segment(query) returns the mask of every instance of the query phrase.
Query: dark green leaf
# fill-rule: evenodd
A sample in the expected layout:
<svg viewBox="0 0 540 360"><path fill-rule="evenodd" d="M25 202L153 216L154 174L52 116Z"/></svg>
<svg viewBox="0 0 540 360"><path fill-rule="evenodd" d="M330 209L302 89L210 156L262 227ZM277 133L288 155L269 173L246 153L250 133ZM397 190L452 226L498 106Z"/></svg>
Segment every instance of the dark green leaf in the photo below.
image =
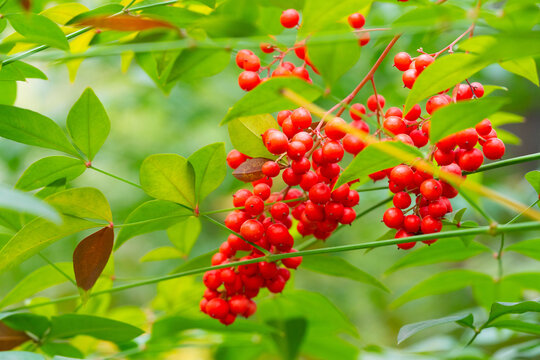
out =
<svg viewBox="0 0 540 360"><path fill-rule="evenodd" d="M35 78L40 79L47 80L47 76L37 68L29 64L25 63L21 61L17 61L1 67L0 72L0 81L24 81L28 78Z"/></svg>
<svg viewBox="0 0 540 360"><path fill-rule="evenodd" d="M0 105L0 136L25 144L58 150L78 157L79 155L70 143L60 127L52 120L38 113L29 110L11 106L4 105Z"/></svg>
<svg viewBox="0 0 540 360"><path fill-rule="evenodd" d="M69 45L64 34L57 24L45 17L40 15L26 13L28 14L14 14L6 15L6 17L17 32L26 38L26 40L33 43L49 45L50 46L65 50L69 50Z"/></svg>
<svg viewBox="0 0 540 360"><path fill-rule="evenodd" d="M84 358L84 354L78 349L74 346L67 342L47 342L41 345L40 349L48 355L53 356L53 360L75 360Z"/></svg>
<svg viewBox="0 0 540 360"><path fill-rule="evenodd" d="M525 322L520 320L500 320L492 323L487 327L493 327L507 329L514 331L526 333L536 335L540 335L540 324L536 323Z"/></svg>
<svg viewBox="0 0 540 360"><path fill-rule="evenodd" d="M271 319L267 320L267 323L279 329L280 333L271 333L272 337L284 359L291 360L297 359L298 354L305 336L307 328L307 320L301 316L297 318L279 319Z"/></svg>
<svg viewBox="0 0 540 360"><path fill-rule="evenodd" d="M171 51L167 51L151 53L141 53L143 52L136 53L135 58L139 65L165 94L169 94L176 82L169 80L169 75L177 58L180 53L177 49Z"/></svg>
<svg viewBox="0 0 540 360"><path fill-rule="evenodd" d="M41 291L53 286L66 282L67 280L64 275L60 273L57 269L50 265L46 265L46 266L36 269L21 280L17 282L16 286L0 300L0 308L4 308L8 305L14 304L22 301ZM66 262L64 263L56 263L55 265L63 272L69 276L74 277L72 262Z"/></svg>
<svg viewBox="0 0 540 360"><path fill-rule="evenodd" d="M240 152L251 157L260 157L272 159L276 157L268 151L262 140L262 134L269 129L279 129L279 125L272 115L268 114L257 115L235 118L228 123L228 130L232 145Z"/></svg>
<svg viewBox="0 0 540 360"><path fill-rule="evenodd" d="M428 320L410 324L408 324L400 328L397 339L397 343L399 344L410 337L423 330L430 328L434 326L455 322L459 324L468 323L472 324L473 320L473 314L459 314L457 315L453 315L441 318Z"/></svg>
<svg viewBox="0 0 540 360"><path fill-rule="evenodd" d="M460 238L452 238L450 239L444 239L444 241L439 241L428 247L424 247L414 250L398 260L395 264L388 269L385 273L391 273L401 268L415 266L419 266L443 262L458 262L478 255L482 253L491 252L491 250L486 246L476 242L471 242L469 246L466 246Z"/></svg>
<svg viewBox="0 0 540 360"><path fill-rule="evenodd" d="M194 214L193 212L179 205L172 202L160 200L153 200L144 203L137 207L126 219L116 239L115 249L119 248L127 240L138 235L160 230L164 230Z"/></svg>
<svg viewBox="0 0 540 360"><path fill-rule="evenodd" d="M531 171L526 174L525 178L531 185L540 196L540 171L536 170L535 171Z"/></svg>
<svg viewBox="0 0 540 360"><path fill-rule="evenodd" d="M52 339L73 337L79 335L85 335L94 337L98 339L110 341L119 343L129 341L142 334L142 330L126 323L106 318L88 315L74 314L63 314L65 315L55 316L51 319L52 323L52 327L49 336Z"/></svg>
<svg viewBox="0 0 540 360"><path fill-rule="evenodd" d="M537 86L539 86L539 81L535 59L531 57L526 57L512 60L509 60L499 63L502 68L519 76L521 76L530 81Z"/></svg>
<svg viewBox="0 0 540 360"><path fill-rule="evenodd" d="M166 200L189 206L194 209L196 205L195 196L195 176L193 166L184 158L176 154L157 154L147 157L143 162L140 169L140 180L143 190L149 195L157 199Z"/></svg>
<svg viewBox="0 0 540 360"><path fill-rule="evenodd" d="M33 190L44 187L60 179L65 178L68 182L78 177L86 170L86 166L81 160L63 156L51 156L39 160L29 166L19 179L15 186L16 188L27 191Z"/></svg>
<svg viewBox="0 0 540 360"><path fill-rule="evenodd" d="M500 109L508 100L504 98L488 97L484 97L480 99L452 103L439 109L433 113L431 120L430 135L431 142L437 142L447 136L465 129L473 127L478 123Z"/></svg>
<svg viewBox="0 0 540 360"><path fill-rule="evenodd" d="M453 220L454 223L459 224L461 221L463 217L463 216L467 209L465 208L463 208L459 210L455 213Z"/></svg>
<svg viewBox="0 0 540 360"><path fill-rule="evenodd" d="M217 189L224 179L227 171L226 166L226 156L224 143L216 143L205 146L194 153L188 158L188 162L192 165L195 175L195 197L198 205L212 192Z"/></svg>
<svg viewBox="0 0 540 360"><path fill-rule="evenodd" d="M427 296L442 294L458 290L466 287L475 285L476 283L489 281L492 282L491 277L485 274L463 269L457 269L439 273L419 283L407 291L391 303L392 308L396 308L404 304L413 300Z"/></svg>
<svg viewBox="0 0 540 360"><path fill-rule="evenodd" d="M336 256L320 255L310 256L304 257L301 266L306 269L327 275L341 277L369 284L385 291L389 292L388 288L373 276L361 270L340 257Z"/></svg>
<svg viewBox="0 0 540 360"><path fill-rule="evenodd" d="M142 257L141 256L140 262L147 262L167 260L174 259L180 259L184 256L179 250L174 247L167 246L156 248L151 250Z"/></svg>
<svg viewBox="0 0 540 360"><path fill-rule="evenodd" d="M48 329L50 325L50 323L47 317L30 313L16 313L2 319L2 322L11 328L15 330L29 332L38 337L39 338L43 337L43 336Z"/></svg>
<svg viewBox="0 0 540 360"><path fill-rule="evenodd" d="M492 305L488 321L488 323L501 316L508 314L520 314L528 312L540 312L540 301L524 301L522 302L497 302Z"/></svg>
<svg viewBox="0 0 540 360"><path fill-rule="evenodd" d="M507 247L504 251L513 251L540 261L540 239L531 239L529 240L521 241L513 244Z"/></svg>
<svg viewBox="0 0 540 360"><path fill-rule="evenodd" d="M206 49L195 48L184 50L176 59L168 77L167 82L174 82L178 80L191 80L215 75L223 71L227 66L231 57L231 52L223 49Z"/></svg>
<svg viewBox="0 0 540 360"><path fill-rule="evenodd" d="M405 114L416 104L422 100L441 91L445 90L470 77L477 72L490 64L490 62L478 56L471 54L454 53L450 55L440 57L423 71L416 80L406 100L404 112Z"/></svg>
<svg viewBox="0 0 540 360"><path fill-rule="evenodd" d="M422 153L416 148L401 142L391 141L386 142L379 142L368 145L364 150L357 155L342 173L335 185L336 188L343 184L353 180L362 178L366 179L369 174L382 170L393 167L403 162L393 154L400 152L417 157L423 157Z"/></svg>
<svg viewBox="0 0 540 360"><path fill-rule="evenodd" d="M18 213L28 214L32 214L57 223L61 221L60 217L53 207L43 202L39 199L29 194L24 193L24 192L7 188L0 186L0 209L8 209Z"/></svg>
<svg viewBox="0 0 540 360"><path fill-rule="evenodd" d="M227 123L236 118L252 115L264 114L283 110L289 108L294 109L298 105L281 94L282 89L288 89L300 95L306 100L311 102L318 98L322 93L320 89L296 77L276 77L268 80L262 83L254 89L249 92L230 109L221 123L222 125Z"/></svg>
<svg viewBox="0 0 540 360"><path fill-rule="evenodd" d="M105 141L110 131L110 121L102 104L91 88L87 88L70 110L67 119L67 128L75 144L88 158L91 162Z"/></svg>

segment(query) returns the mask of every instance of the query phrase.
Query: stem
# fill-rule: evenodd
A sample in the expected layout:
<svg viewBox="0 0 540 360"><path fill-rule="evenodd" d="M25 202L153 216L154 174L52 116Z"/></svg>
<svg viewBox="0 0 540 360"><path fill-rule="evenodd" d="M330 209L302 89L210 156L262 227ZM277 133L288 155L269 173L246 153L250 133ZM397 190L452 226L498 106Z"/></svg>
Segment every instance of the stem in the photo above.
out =
<svg viewBox="0 0 540 360"><path fill-rule="evenodd" d="M505 224L510 224L516 221L524 212L521 212L515 216L509 221ZM533 207L540 202L540 198L537 200L528 207L527 209L529 209Z"/></svg>
<svg viewBox="0 0 540 360"><path fill-rule="evenodd" d="M200 216L216 214L217 213L229 212L232 211L244 209L244 205L240 207L235 207L231 208L214 210L206 212L202 212L199 214ZM264 204L266 205L264 206L270 206L279 202L282 203L287 203L292 202L301 201L305 199L305 197L300 197L302 198L297 198L279 201Z"/></svg>
<svg viewBox="0 0 540 360"><path fill-rule="evenodd" d="M354 98L367 82L371 79L378 68L391 49L400 37L402 35L397 33L387 46L377 60L368 73L364 78L350 94L342 100L339 104L342 108L338 112L336 115L338 117L345 111L346 107Z"/></svg>
<svg viewBox="0 0 540 360"><path fill-rule="evenodd" d="M481 206L480 206L473 200L468 196L466 192L462 191L460 194L466 202L470 204L488 223L489 224L493 223L494 221Z"/></svg>
<svg viewBox="0 0 540 360"><path fill-rule="evenodd" d="M436 58L442 53L447 50L451 53L454 51L452 49L454 45L462 39L465 35L473 30L475 26L475 25L474 21L469 28L457 38L448 45L439 51L434 54L433 57Z"/></svg>
<svg viewBox="0 0 540 360"><path fill-rule="evenodd" d="M296 248L298 251L303 250L309 247L314 244L319 240L315 238L310 238L312 239L307 239L306 241L302 243L298 246Z"/></svg>
<svg viewBox="0 0 540 360"><path fill-rule="evenodd" d="M501 234L501 239L499 248L496 259L498 263L498 278L499 282L502 278L503 272L503 270L502 255L504 247L505 241L505 233Z"/></svg>
<svg viewBox="0 0 540 360"><path fill-rule="evenodd" d="M55 264L40 252L37 254L45 261L50 265L62 275L69 281L74 285L77 287L77 285L74 279L73 279Z"/></svg>
<svg viewBox="0 0 540 360"><path fill-rule="evenodd" d="M476 170L471 172L464 172L464 174L471 174L490 170L502 167L518 164L522 163L536 160L540 160L540 152L535 153L499 161L484 165L480 167Z"/></svg>
<svg viewBox="0 0 540 360"><path fill-rule="evenodd" d="M142 189L142 186L139 185L126 179L120 177L113 174L100 169L93 166L90 166L89 168L108 176L123 182L135 187Z"/></svg>
<svg viewBox="0 0 540 360"><path fill-rule="evenodd" d="M382 190L387 190L388 188L388 186L382 186L380 187L376 187L360 189L355 189L355 191L360 192L366 192Z"/></svg>
<svg viewBox="0 0 540 360"><path fill-rule="evenodd" d="M468 235L490 234L495 235L505 233L540 230L540 222L525 222L516 224L492 226L484 226L470 229L449 231L437 233L417 235L409 237L346 245L299 251L290 253L272 254L265 257L260 257L242 261L238 261L219 265L195 269L168 275L156 277L134 283L94 292L88 296L92 297L108 293L117 292L141 286L153 284L186 276L200 274L207 271L261 262L266 261L270 262L292 257L317 255L321 254L342 252L389 246L407 242L413 242L436 239L440 240ZM78 299L79 295L71 295L46 302L28 305L8 310L15 311L43 306Z"/></svg>

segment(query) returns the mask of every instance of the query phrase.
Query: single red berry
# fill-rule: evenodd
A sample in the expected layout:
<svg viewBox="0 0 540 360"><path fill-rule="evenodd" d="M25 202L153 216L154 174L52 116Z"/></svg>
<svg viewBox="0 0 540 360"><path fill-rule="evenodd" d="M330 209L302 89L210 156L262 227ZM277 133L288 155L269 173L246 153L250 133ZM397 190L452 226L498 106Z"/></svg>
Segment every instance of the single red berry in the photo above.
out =
<svg viewBox="0 0 540 360"><path fill-rule="evenodd" d="M419 104L415 104L404 117L407 120L411 121L415 121L420 117L421 113L421 108Z"/></svg>
<svg viewBox="0 0 540 360"><path fill-rule="evenodd" d="M431 56L427 54L420 54L415 60L415 69L420 73L428 66L432 63L434 62L434 58Z"/></svg>
<svg viewBox="0 0 540 360"><path fill-rule="evenodd" d="M294 186L299 185L302 179L302 175L298 174L297 174L290 168L288 168L284 170L282 174L282 178L285 183L290 186Z"/></svg>
<svg viewBox="0 0 540 360"><path fill-rule="evenodd" d="M365 18L362 14L358 13L354 13L350 15L349 14L348 21L349 25L353 28L358 29L362 28L364 26L365 22Z"/></svg>
<svg viewBox="0 0 540 360"><path fill-rule="evenodd" d="M246 91L249 91L256 87L261 81L261 80L258 73L251 71L243 71L239 76L238 81L240 88Z"/></svg>
<svg viewBox="0 0 540 360"><path fill-rule="evenodd" d="M268 280L267 281L265 285L271 293L281 293L283 290L286 282L285 281L281 276L276 276L275 278Z"/></svg>
<svg viewBox="0 0 540 360"><path fill-rule="evenodd" d="M294 110L291 115L291 119L293 123L293 125L301 129L303 129L307 128L311 125L312 121L312 117L309 111L304 108L300 107L300 108Z"/></svg>
<svg viewBox="0 0 540 360"><path fill-rule="evenodd" d="M249 299L244 295L234 295L228 300L229 308L230 312L234 314L241 315L245 313L248 309L249 303Z"/></svg>
<svg viewBox="0 0 540 360"><path fill-rule="evenodd" d="M405 87L411 90L418 76L418 73L416 69L408 69L402 73L402 80Z"/></svg>
<svg viewBox="0 0 540 360"><path fill-rule="evenodd" d="M473 95L471 88L472 87L467 84L460 84L459 83L458 88L456 95L456 99L457 101L471 99Z"/></svg>
<svg viewBox="0 0 540 360"><path fill-rule="evenodd" d="M306 56L306 52L305 41L300 41L302 42L297 43L294 48L294 51L296 55L299 59L304 60Z"/></svg>
<svg viewBox="0 0 540 360"><path fill-rule="evenodd" d="M260 184L255 185L253 190L253 194L257 196L263 200L267 200L269 197L271 193L271 188L268 184L262 183L258 183Z"/></svg>
<svg viewBox="0 0 540 360"><path fill-rule="evenodd" d="M302 175L301 181L299 185L305 191L309 191L309 189L313 186L318 183L318 177L316 173L312 171L308 171L308 172Z"/></svg>
<svg viewBox="0 0 540 360"><path fill-rule="evenodd" d="M247 160L247 156L234 149L228 153L226 160L228 165L233 169L234 169L238 168L241 164Z"/></svg>
<svg viewBox="0 0 540 360"><path fill-rule="evenodd" d="M288 157L292 160L297 160L302 159L306 152L306 148L305 145L301 142L297 141L293 141L288 144L287 153Z"/></svg>
<svg viewBox="0 0 540 360"><path fill-rule="evenodd" d="M474 148L464 152L459 155L458 159L458 163L461 169L465 171L474 171L478 169L482 165L484 158L483 153L478 149Z"/></svg>
<svg viewBox="0 0 540 360"><path fill-rule="evenodd" d="M299 14L297 10L293 9L289 9L284 11L283 11L280 18L280 22L283 27L288 28L292 28L299 24Z"/></svg>
<svg viewBox="0 0 540 360"><path fill-rule="evenodd" d="M365 115L366 113L366 109L364 105L359 103L356 103L352 105L349 111L350 115L353 120L361 120L362 118L363 117L359 115Z"/></svg>
<svg viewBox="0 0 540 360"><path fill-rule="evenodd" d="M245 189L239 189L233 196L233 205L236 207L240 207L244 206L245 203L248 198L253 195L249 190Z"/></svg>
<svg viewBox="0 0 540 360"><path fill-rule="evenodd" d="M241 49L243 50L239 50L235 58L237 66L243 69L244 69L244 66L245 60L250 56L255 54L250 50L246 49Z"/></svg>
<svg viewBox="0 0 540 360"><path fill-rule="evenodd" d="M457 133L456 136L456 142L459 147L463 149L471 149L477 144L478 140L478 134L476 130L472 128L468 128Z"/></svg>
<svg viewBox="0 0 540 360"><path fill-rule="evenodd" d="M259 272L264 279L270 279L278 275L278 268L275 262L267 262L263 261L258 263Z"/></svg>
<svg viewBox="0 0 540 360"><path fill-rule="evenodd" d="M305 67L301 66L300 67L296 67L292 70L291 74L294 76L298 77L307 81L310 81L310 77L309 72Z"/></svg>
<svg viewBox="0 0 540 360"><path fill-rule="evenodd" d="M403 133L406 131L406 125L402 119L398 117L394 116L389 116L391 117L386 118L383 123L383 126L386 130L395 135Z"/></svg>
<svg viewBox="0 0 540 360"><path fill-rule="evenodd" d="M441 95L436 95L432 97L431 97L426 104L426 111L430 114L431 114L436 111L436 110L449 104L449 101L445 96Z"/></svg>
<svg viewBox="0 0 540 360"><path fill-rule="evenodd" d="M416 242L408 242L404 243L397 244L398 249L407 250L412 248L415 246ZM409 233L403 229L401 229L396 233L395 238L404 238L412 236L413 235Z"/></svg>
<svg viewBox="0 0 540 360"><path fill-rule="evenodd" d="M243 211L236 211L229 213L226 217L224 222L225 222L226 227L236 232L238 232L239 231L241 226L248 218L247 214Z"/></svg>
<svg viewBox="0 0 540 360"><path fill-rule="evenodd" d="M405 165L399 165L395 167L390 171L389 179L397 184L405 187L413 183L414 179L414 175L413 171L409 166Z"/></svg>
<svg viewBox="0 0 540 360"><path fill-rule="evenodd" d="M422 182L422 183L420 187L420 191L423 197L427 198L426 199L431 201L436 200L442 195L442 186L440 182L434 179L429 179Z"/></svg>
<svg viewBox="0 0 540 360"><path fill-rule="evenodd" d="M346 135L346 133L343 129L347 126L347 123L342 118L336 117L335 117L326 124L325 129L325 133L329 138L334 140L338 140L342 138Z"/></svg>
<svg viewBox="0 0 540 360"><path fill-rule="evenodd" d="M356 214L355 210L350 207L345 207L341 219L339 220L341 224L351 224L356 218Z"/></svg>
<svg viewBox="0 0 540 360"><path fill-rule="evenodd" d="M411 205L411 199L410 195L406 192L399 192L395 194L393 198L393 202L394 206L400 209L405 209Z"/></svg>
<svg viewBox="0 0 540 360"><path fill-rule="evenodd" d="M430 215L423 217L421 224L421 227L422 233L426 234L440 232L442 228L442 223L440 220L436 219Z"/></svg>
<svg viewBox="0 0 540 360"><path fill-rule="evenodd" d="M220 287L222 283L222 281L218 270L211 270L206 272L203 276L203 282L205 286L209 289L214 290Z"/></svg>
<svg viewBox="0 0 540 360"><path fill-rule="evenodd" d="M325 163L336 163L342 160L344 154L344 150L342 145L337 141L330 141L325 143L322 147L322 153L323 159Z"/></svg>
<svg viewBox="0 0 540 360"><path fill-rule="evenodd" d="M448 211L448 209L446 203L443 199L439 199L432 202L428 205L428 214L435 218L440 218L444 216Z"/></svg>
<svg viewBox="0 0 540 360"><path fill-rule="evenodd" d="M349 207L353 207L357 205L359 203L360 197L358 192L354 190L349 190L349 193L346 199L342 201L341 201L344 206Z"/></svg>
<svg viewBox="0 0 540 360"><path fill-rule="evenodd" d="M277 121L280 126L282 126L284 120L289 117L292 113L292 111L288 110L283 110L279 112L277 116Z"/></svg>
<svg viewBox="0 0 540 360"><path fill-rule="evenodd" d="M337 202L328 202L325 206L325 218L328 219L332 220L339 221L343 215L344 211L344 207L341 203Z"/></svg>
<svg viewBox="0 0 540 360"><path fill-rule="evenodd" d="M389 108L388 108L384 115L386 119L386 117L395 116L401 118L403 115L402 111L400 108L396 107L391 107Z"/></svg>
<svg viewBox="0 0 540 360"><path fill-rule="evenodd" d="M270 132L270 130L266 132L266 136L263 136L263 140L267 149L273 154L281 154L287 151L288 145L288 141L287 136L283 133L272 128Z"/></svg>
<svg viewBox="0 0 540 360"><path fill-rule="evenodd" d="M343 139L342 143L345 151L351 154L356 155L366 147L365 143L355 136L351 134L347 134Z"/></svg>
<svg viewBox="0 0 540 360"><path fill-rule="evenodd" d="M375 95L370 95L372 96L368 97L367 103L367 107L372 111L376 111L377 109L377 98L380 109L384 108L385 103L385 99L382 95L378 95L376 100L376 98Z"/></svg>
<svg viewBox="0 0 540 360"><path fill-rule="evenodd" d="M475 130L477 131L478 135L483 136L489 135L492 130L492 125L489 119L484 119L475 126Z"/></svg>
<svg viewBox="0 0 540 360"><path fill-rule="evenodd" d="M264 211L264 201L258 196L253 195L255 196L250 196L245 202L244 206L245 210L246 213L252 216L256 216L260 214Z"/></svg>
<svg viewBox="0 0 540 360"><path fill-rule="evenodd" d="M484 94L484 89L481 83L478 82L474 82L470 84L473 90L474 95L479 98L481 98Z"/></svg>
<svg viewBox="0 0 540 360"><path fill-rule="evenodd" d="M273 161L267 161L267 162L263 164L261 170L265 176L272 177L279 175L280 171L280 165Z"/></svg>
<svg viewBox="0 0 540 360"><path fill-rule="evenodd" d="M364 46L368 44L370 40L370 33L366 31L362 31L364 32L360 32L357 36L358 36L358 40L359 46Z"/></svg>
<svg viewBox="0 0 540 360"><path fill-rule="evenodd" d="M331 194L331 190L328 185L327 185L323 183L319 183L315 185L309 190L309 198L313 203L318 204L324 204L330 200Z"/></svg>
<svg viewBox="0 0 540 360"><path fill-rule="evenodd" d="M420 218L416 215L406 215L403 221L403 227L407 232L411 233L415 233L419 231L420 229L421 222Z"/></svg>
<svg viewBox="0 0 540 360"><path fill-rule="evenodd" d="M270 213L274 219L280 221L286 219L289 215L290 209L288 205L285 203L279 202L274 204L273 204L270 209Z"/></svg>
<svg viewBox="0 0 540 360"><path fill-rule="evenodd" d="M247 56L244 60L244 64L243 68L247 71L257 72L260 68L260 60L258 56L254 54L252 54Z"/></svg>
<svg viewBox="0 0 540 360"><path fill-rule="evenodd" d="M311 150L313 146L313 139L311 135L304 131L302 131L297 133L293 136L291 140L293 141L297 141L302 142L305 146L307 151Z"/></svg>
<svg viewBox="0 0 540 360"><path fill-rule="evenodd" d="M274 52L275 49L273 45L269 43L260 43L260 49L265 53L270 53Z"/></svg>
<svg viewBox="0 0 540 360"><path fill-rule="evenodd" d="M292 74L290 70L282 66L278 66L272 73L272 77L284 77L291 76Z"/></svg>
<svg viewBox="0 0 540 360"><path fill-rule="evenodd" d="M439 149L444 152L449 152L453 150L455 148L456 144L456 138L455 134L452 134L442 139L436 144L438 148Z"/></svg>
<svg viewBox="0 0 540 360"><path fill-rule="evenodd" d="M229 307L227 302L223 299L219 298L217 298L210 300L206 305L206 313L213 318L218 319L222 319L226 317L228 315L229 311Z"/></svg>
<svg viewBox="0 0 540 360"><path fill-rule="evenodd" d="M260 222L256 220L252 219L245 221L242 225L240 229L240 233L245 240L253 242L256 242L261 239L264 233L264 227Z"/></svg>
<svg viewBox="0 0 540 360"><path fill-rule="evenodd" d="M491 160L496 160L502 158L505 152L505 147L504 142L497 138L490 138L483 144L482 149L483 152L485 157Z"/></svg>
<svg viewBox="0 0 540 360"><path fill-rule="evenodd" d="M385 212L383 216L383 221L387 227L396 229L400 228L403 222L404 218L403 212L400 209L396 208L390 208L385 211Z"/></svg>
<svg viewBox="0 0 540 360"><path fill-rule="evenodd" d="M414 131L413 129L409 135L413 141L414 145L419 148L420 148L426 145L429 141L429 137L423 132L421 130L415 129Z"/></svg>
<svg viewBox="0 0 540 360"><path fill-rule="evenodd" d="M394 57L394 65L397 69L401 71L405 71L408 69L412 62L411 56L406 52L398 52Z"/></svg>
<svg viewBox="0 0 540 360"><path fill-rule="evenodd" d="M298 160L295 160L291 162L291 168L295 174L302 175L306 173L310 170L311 166L311 165L310 161L305 157L303 157Z"/></svg>
<svg viewBox="0 0 540 360"><path fill-rule="evenodd" d="M444 152L439 149L437 149L434 153L434 158L439 166L443 166L448 165L454 162L455 158L455 156L454 151Z"/></svg>

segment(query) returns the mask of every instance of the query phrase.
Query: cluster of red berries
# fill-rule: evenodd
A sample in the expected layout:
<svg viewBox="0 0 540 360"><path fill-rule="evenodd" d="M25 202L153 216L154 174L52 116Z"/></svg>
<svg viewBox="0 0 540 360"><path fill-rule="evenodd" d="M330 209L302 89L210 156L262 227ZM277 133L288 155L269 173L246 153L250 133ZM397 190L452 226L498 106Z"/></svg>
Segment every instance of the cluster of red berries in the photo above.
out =
<svg viewBox="0 0 540 360"><path fill-rule="evenodd" d="M239 50L236 56L236 63L238 67L244 70L239 76L238 81L240 88L246 91L250 91L258 85L271 77L295 76L311 83L309 68L318 73L316 69L310 61L306 53L305 41L301 41L283 51L277 47L269 43L260 43L260 50L264 53L268 54L276 52L279 53L273 57L275 59L266 66L261 66L261 60L254 52L248 49ZM300 17L299 13L294 9L289 9L282 12L280 19L281 25L286 28L293 28L298 25ZM304 62L297 67L293 62L284 60L285 56L293 51L297 58ZM272 68L276 63L277 65L272 71ZM266 70L266 75L263 74Z"/></svg>

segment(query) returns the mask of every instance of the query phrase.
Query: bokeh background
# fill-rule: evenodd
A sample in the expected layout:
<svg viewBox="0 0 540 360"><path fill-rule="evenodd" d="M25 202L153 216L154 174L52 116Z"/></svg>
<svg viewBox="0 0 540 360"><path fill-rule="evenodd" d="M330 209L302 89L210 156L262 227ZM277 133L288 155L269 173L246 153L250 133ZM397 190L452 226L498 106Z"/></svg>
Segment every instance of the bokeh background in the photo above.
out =
<svg viewBox="0 0 540 360"><path fill-rule="evenodd" d="M70 82L65 65L41 61L37 55L31 62L47 74L49 81L34 79L19 83L16 105L39 112L64 125L69 109L86 87L91 87L104 104L112 123L110 136L94 161L95 166L138 183L138 169L145 156L157 153L176 153L186 157L204 145L216 142L225 142L227 151L232 149L226 127L220 127L219 123L231 105L244 95L235 81L239 72L232 60L226 69L218 75L189 82L181 82L166 96L139 67L133 64L126 73L121 73L119 56L88 59L84 61L74 82ZM293 287L323 293L354 323L361 337L352 341L359 347L364 348L363 358L406 358L407 349L419 350L454 346L447 336L456 328L452 326L437 328L435 337L429 331L419 334L399 347L399 355L388 348L396 348L396 336L400 327L408 323L442 316L476 306L470 289L419 299L395 309L388 307L391 301L418 282L440 271L455 268L466 268L497 276L497 262L489 252L462 262L407 268L385 275L386 270L406 253L394 247L385 247L366 253L361 251L339 254L355 265L382 280L392 291L388 294L370 286L344 279L330 277L300 269L296 273ZM498 92L512 101L502 109L524 117L525 122L502 127L520 138L521 142L507 145L506 158L540 151L540 89L530 82L507 72L497 65L492 65L475 75L472 80L508 88ZM449 43L466 28L458 24L452 29L443 26L432 32L403 36L375 75L378 91L386 98L388 106L401 106L409 90L402 88L401 73L392 67L391 57L400 50L414 53L418 47L433 53ZM152 249L169 244L165 231L131 238L114 256L115 275L118 283L169 273L180 264L181 260L141 262L140 258ZM111 204L115 221L120 224L136 206L149 199L143 192L96 172L89 170L73 182L72 186L92 186L101 189ZM531 203L537 195L522 177L527 171L540 168L538 161L485 172L476 179L507 196L525 203ZM0 138L0 183L12 185L31 163L49 154L47 150L34 148ZM375 32L368 46L364 47L359 61L331 91L335 95L342 98L359 82L383 49L388 36L383 32ZM331 246L373 241L386 232L381 220L384 209L379 209L329 239L325 245ZM172 297L177 292L179 298L174 310L178 313L196 312L199 293L184 290L201 288L199 278L168 282ZM133 305L144 310L150 307L157 292L157 286L146 286L115 294L108 299L111 307ZM209 210L231 207L232 193L243 185L231 176L229 172L224 183L205 202L202 208ZM223 230L205 222L190 258L218 247L227 235ZM0 275L0 296L6 293L25 275L44 264L43 260L36 256L8 272ZM384 26L400 15L401 8L392 3L378 3L370 11L366 27ZM55 262L70 261L73 249L85 234L79 234L59 241L45 250L44 254ZM538 263L514 253L503 255L505 274L538 270ZM488 213L502 223L514 215L493 202L480 200ZM361 193L360 210L365 209L388 195L386 191ZM74 293L72 287L66 284L49 289L41 295L52 298ZM478 341L488 345L505 334L487 331ZM495 238L481 236L476 239L496 251L499 242ZM189 348L182 350L185 357L201 358L208 355L205 349L192 352ZM372 91L367 85L355 100L364 103ZM508 242L540 235L529 233L507 236ZM484 222L474 211L468 208L464 218ZM468 206L459 196L452 201L455 210ZM322 99L319 105L329 108L333 103L331 99ZM481 34L486 31L480 23L475 32ZM525 295L532 299L539 294L532 292Z"/></svg>

